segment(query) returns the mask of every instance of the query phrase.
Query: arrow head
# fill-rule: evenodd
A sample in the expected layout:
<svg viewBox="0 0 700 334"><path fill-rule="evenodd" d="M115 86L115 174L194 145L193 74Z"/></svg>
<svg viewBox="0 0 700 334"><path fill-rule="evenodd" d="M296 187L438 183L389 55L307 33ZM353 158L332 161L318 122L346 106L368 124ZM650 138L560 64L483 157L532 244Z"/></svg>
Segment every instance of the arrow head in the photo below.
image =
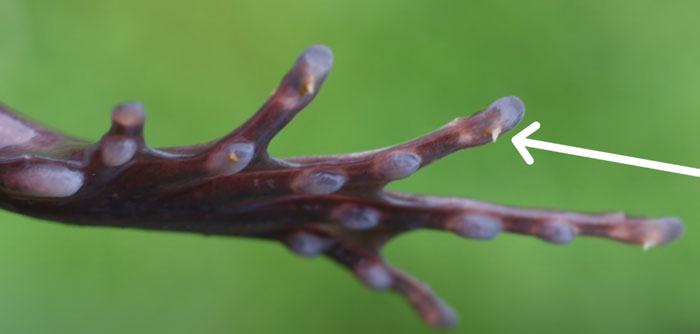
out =
<svg viewBox="0 0 700 334"><path fill-rule="evenodd" d="M513 136L511 140L516 149L528 165L532 165L534 163L534 159L527 149L528 137L540 128L540 122L534 122L531 124L514 136Z"/></svg>

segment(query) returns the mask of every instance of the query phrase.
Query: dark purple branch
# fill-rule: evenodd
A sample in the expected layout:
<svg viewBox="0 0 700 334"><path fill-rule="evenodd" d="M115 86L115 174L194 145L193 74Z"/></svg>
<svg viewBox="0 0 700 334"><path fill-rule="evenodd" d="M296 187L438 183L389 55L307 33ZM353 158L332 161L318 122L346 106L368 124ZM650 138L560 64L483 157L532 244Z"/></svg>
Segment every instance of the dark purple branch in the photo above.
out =
<svg viewBox="0 0 700 334"><path fill-rule="evenodd" d="M646 219L615 213L595 215L546 210L514 208L466 199L404 194L384 191L384 186L391 181L408 177L419 169L455 151L487 144L517 125L524 115L524 104L516 97L504 97L469 118L458 118L432 133L400 145L373 151L341 155L275 159L266 152L270 141L304 107L315 97L328 74L333 61L331 52L323 46L312 46L303 53L262 108L242 126L218 141L192 146L155 149L144 143L143 130L146 113L141 105L133 103L119 105L112 113L112 126L99 142L93 144L51 131L0 106L0 205L6 209L46 219L81 225L98 225L253 237L279 240L300 255L309 257L324 254L351 270L368 287L379 290L391 289L405 296L429 324L442 327L454 325L456 314L425 285L387 264L381 257L381 249L386 242L404 232L420 228L448 230L466 238L488 240L503 231L532 235L553 243L564 244L579 235L600 237L648 247L662 245L681 237L683 224L676 218Z"/></svg>

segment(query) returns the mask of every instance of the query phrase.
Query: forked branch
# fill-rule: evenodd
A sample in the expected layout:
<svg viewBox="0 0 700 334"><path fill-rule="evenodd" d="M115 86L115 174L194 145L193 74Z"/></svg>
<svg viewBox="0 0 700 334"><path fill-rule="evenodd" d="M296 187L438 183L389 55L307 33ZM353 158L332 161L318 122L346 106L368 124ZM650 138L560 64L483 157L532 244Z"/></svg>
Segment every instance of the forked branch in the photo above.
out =
<svg viewBox="0 0 700 334"><path fill-rule="evenodd" d="M6 209L41 218L75 224L112 226L263 238L282 241L293 251L307 257L324 254L346 267L371 289L391 289L405 296L429 324L442 327L453 325L458 319L452 310L425 285L387 264L381 256L382 245L403 232L420 228L446 230L471 239L492 239L502 231L532 235L552 243L565 244L578 235L601 237L648 247L665 244L680 237L684 225L676 218L646 219L616 213L596 215L544 210L514 208L465 199L406 194L384 191L386 183L409 176L421 168L455 151L489 143L518 124L526 110L518 97L505 97L467 118L458 118L430 134L393 147L352 154L277 159L268 155L267 148L271 140L319 91L332 65L332 53L324 46L312 46L303 53L263 107L243 125L218 141L192 146L155 149L145 144L143 134L145 112L142 106L134 103L122 104L112 112L112 128L95 144L57 133L22 117L0 106L0 205Z"/></svg>

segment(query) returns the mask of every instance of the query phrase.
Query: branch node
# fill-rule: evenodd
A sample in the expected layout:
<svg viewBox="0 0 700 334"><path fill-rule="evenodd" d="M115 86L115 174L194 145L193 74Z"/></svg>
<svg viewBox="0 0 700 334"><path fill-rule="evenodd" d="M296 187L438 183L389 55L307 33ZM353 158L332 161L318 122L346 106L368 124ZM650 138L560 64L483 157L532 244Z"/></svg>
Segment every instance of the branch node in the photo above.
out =
<svg viewBox="0 0 700 334"><path fill-rule="evenodd" d="M382 156L376 166L376 173L383 179L390 181L406 178L418 170L421 163L421 158L413 152L403 151L393 151L383 158Z"/></svg>
<svg viewBox="0 0 700 334"><path fill-rule="evenodd" d="M448 223L448 229L452 230L459 235L466 238L481 240L489 240L493 239L499 235L502 229L502 225L499 219L491 216L472 214L467 214L452 218Z"/></svg>
<svg viewBox="0 0 700 334"><path fill-rule="evenodd" d="M298 192L308 194L330 194L339 190L346 183L347 179L343 174L329 171L312 171L299 174L292 182L292 189Z"/></svg>
<svg viewBox="0 0 700 334"><path fill-rule="evenodd" d="M388 290L393 284L393 279L391 274L383 264L370 261L364 260L355 266L354 270L358 278L366 285L372 289L378 291Z"/></svg>
<svg viewBox="0 0 700 334"><path fill-rule="evenodd" d="M25 196L30 196L52 198L68 197L76 193L83 185L84 181L84 177L82 172L59 165L32 165L6 171L2 176L3 186L8 189Z"/></svg>
<svg viewBox="0 0 700 334"><path fill-rule="evenodd" d="M255 154L255 147L252 143L246 142L235 142L225 146L222 148L217 148L208 158L206 165L207 169L213 174L218 175L232 175L239 172L248 166Z"/></svg>
<svg viewBox="0 0 700 334"><path fill-rule="evenodd" d="M287 245L289 249L300 256L309 258L314 257L326 251L334 242L332 239L323 237L304 231L300 231L291 234L291 235L284 239L285 244Z"/></svg>
<svg viewBox="0 0 700 334"><path fill-rule="evenodd" d="M132 159L138 149L138 143L134 140L130 138L121 138L118 136L106 136L100 143L101 158L103 163L107 166L112 167L123 165Z"/></svg>
<svg viewBox="0 0 700 334"><path fill-rule="evenodd" d="M538 227L537 231L537 235L542 239L549 242L556 244L566 244L570 243L574 239L577 234L576 230L569 224L565 222L559 221L550 221L552 222L547 222Z"/></svg>
<svg viewBox="0 0 700 334"><path fill-rule="evenodd" d="M358 206L351 204L347 205L343 205L334 210L332 215L345 227L352 230L365 230L373 228L379 224L379 213L375 210L370 208Z"/></svg>

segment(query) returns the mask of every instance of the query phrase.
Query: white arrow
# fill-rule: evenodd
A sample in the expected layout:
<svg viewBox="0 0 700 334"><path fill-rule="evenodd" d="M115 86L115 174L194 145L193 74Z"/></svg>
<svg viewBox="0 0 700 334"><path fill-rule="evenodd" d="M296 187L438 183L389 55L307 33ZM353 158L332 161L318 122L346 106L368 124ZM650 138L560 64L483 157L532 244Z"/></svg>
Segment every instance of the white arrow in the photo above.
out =
<svg viewBox="0 0 700 334"><path fill-rule="evenodd" d="M540 128L540 122L534 122L511 138L512 143L528 165L534 164L534 159L527 149L528 147L572 155L623 164L680 174L698 177L700 177L700 169L643 159L575 147L547 142L528 138L532 134Z"/></svg>

